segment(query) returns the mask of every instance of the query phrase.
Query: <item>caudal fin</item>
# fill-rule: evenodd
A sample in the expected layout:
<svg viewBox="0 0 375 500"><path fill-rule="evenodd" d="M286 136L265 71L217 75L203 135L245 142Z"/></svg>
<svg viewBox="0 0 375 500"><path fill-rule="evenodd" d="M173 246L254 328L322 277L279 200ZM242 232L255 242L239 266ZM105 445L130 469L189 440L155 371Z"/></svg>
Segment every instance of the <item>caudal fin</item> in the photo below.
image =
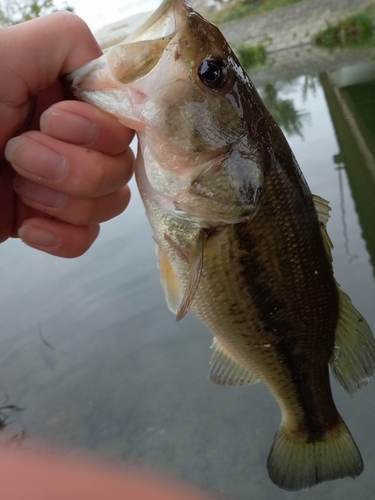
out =
<svg viewBox="0 0 375 500"><path fill-rule="evenodd" d="M288 434L283 427L279 429L275 437L268 459L267 465L270 478L277 486L291 491L313 486L324 481L347 477L357 477L363 470L363 462L359 451L345 423L341 420L338 426L327 434L323 440L312 442L300 436L296 437Z"/></svg>

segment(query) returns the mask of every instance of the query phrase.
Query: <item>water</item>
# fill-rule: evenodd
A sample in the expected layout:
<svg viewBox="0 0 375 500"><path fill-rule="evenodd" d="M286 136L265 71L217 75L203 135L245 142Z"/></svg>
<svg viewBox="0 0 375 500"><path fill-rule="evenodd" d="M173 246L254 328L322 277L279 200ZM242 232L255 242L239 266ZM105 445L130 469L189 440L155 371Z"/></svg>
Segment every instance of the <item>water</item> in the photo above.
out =
<svg viewBox="0 0 375 500"><path fill-rule="evenodd" d="M28 447L33 438L65 448L81 448L98 455L132 464L147 465L168 475L186 480L232 500L334 499L373 498L375 491L374 466L375 382L351 398L333 381L334 398L363 455L366 471L358 478L333 481L296 493L284 492L272 484L267 475L266 460L280 417L278 406L262 384L247 388L222 388L211 385L207 379L211 336L191 314L178 324L166 308L157 274L154 244L141 202L134 185L132 202L125 214L104 225L98 241L87 254L77 260L63 260L34 251L17 240L11 240L0 246L0 316L1 320L0 363L0 405L12 404L24 410L18 412L7 410L8 424L0 434L3 443L13 438L14 445ZM267 70L253 74L262 93L289 132L287 136L313 192L329 200L332 210L328 230L334 244L334 266L336 278L375 331L375 287L374 276L375 254L375 175L374 166L375 150L374 101L375 79L374 65L362 60L363 66L327 73L290 72L289 78L266 79Z"/></svg>

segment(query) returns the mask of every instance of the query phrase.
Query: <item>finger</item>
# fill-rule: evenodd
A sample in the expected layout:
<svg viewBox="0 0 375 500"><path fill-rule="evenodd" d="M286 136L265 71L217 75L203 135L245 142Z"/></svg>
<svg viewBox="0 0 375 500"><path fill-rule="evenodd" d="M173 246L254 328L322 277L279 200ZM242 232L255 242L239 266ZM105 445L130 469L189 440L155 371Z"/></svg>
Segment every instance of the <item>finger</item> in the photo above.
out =
<svg viewBox="0 0 375 500"><path fill-rule="evenodd" d="M99 234L99 225L83 226L77 226L55 220L40 218L28 218L18 231L18 235L27 245L50 254L67 258L74 258L80 256L88 250Z"/></svg>
<svg viewBox="0 0 375 500"><path fill-rule="evenodd" d="M61 101L51 107L42 114L40 122L40 129L44 133L66 142L85 146L105 154L115 156L125 151L134 137L134 131L120 124L118 119L86 103L75 101Z"/></svg>
<svg viewBox="0 0 375 500"><path fill-rule="evenodd" d="M0 80L2 84L0 90L0 109L3 120L8 126L0 129L0 144L4 143L21 125L25 119L29 110L27 104L31 96L35 96L42 90L52 86L60 76L68 73L101 55L101 51L87 25L76 15L66 12L58 12L1 30L0 31L1 63L0 68Z"/></svg>
<svg viewBox="0 0 375 500"><path fill-rule="evenodd" d="M128 205L130 200L130 190L128 186L108 195L91 199L71 197L62 193L27 180L17 175L14 182L14 188L17 193L25 204L44 213L72 224L81 225L89 225L103 222L115 217L124 211Z"/></svg>
<svg viewBox="0 0 375 500"><path fill-rule="evenodd" d="M29 92L34 94L51 85L58 77L68 73L81 66L96 57L100 56L102 52L86 23L76 15L68 12L62 11L38 18L29 23L24 23L11 27L13 31L17 30L16 35L10 40L6 33L2 40L3 60L10 69L15 69L15 73L27 83ZM22 57L22 64L14 57L15 53L24 54L27 49L27 57Z"/></svg>
<svg viewBox="0 0 375 500"><path fill-rule="evenodd" d="M134 154L130 148L126 149L124 153L116 156L108 156L90 149L66 143L37 131L29 131L21 136L11 139L7 144L5 151L6 157L18 174L32 181L71 196L92 198L109 194L116 191L129 182L134 170Z"/></svg>

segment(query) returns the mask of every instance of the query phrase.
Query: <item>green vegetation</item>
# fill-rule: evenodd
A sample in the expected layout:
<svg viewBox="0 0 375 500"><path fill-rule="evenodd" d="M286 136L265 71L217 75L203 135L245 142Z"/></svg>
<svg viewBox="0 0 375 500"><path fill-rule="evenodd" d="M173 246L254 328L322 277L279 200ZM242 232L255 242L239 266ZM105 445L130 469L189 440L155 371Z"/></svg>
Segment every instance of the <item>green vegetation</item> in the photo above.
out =
<svg viewBox="0 0 375 500"><path fill-rule="evenodd" d="M352 47L365 45L371 42L373 38L372 29L372 17L368 11L365 11L346 18L340 21L337 25L329 26L324 30L318 33L315 37L315 41L316 45L327 48L342 47Z"/></svg>
<svg viewBox="0 0 375 500"><path fill-rule="evenodd" d="M74 11L72 7L67 6L57 9L54 4L54 0L0 0L0 26L8 26L32 19L58 10Z"/></svg>
<svg viewBox="0 0 375 500"><path fill-rule="evenodd" d="M242 46L236 49L236 53L241 63L246 70L252 67L264 64L266 61L266 52L265 47L261 44L254 46Z"/></svg>
<svg viewBox="0 0 375 500"><path fill-rule="evenodd" d="M206 17L216 24L220 24L244 17L246 16L255 15L304 1L305 0L233 0L226 3L220 11L212 13L205 13Z"/></svg>

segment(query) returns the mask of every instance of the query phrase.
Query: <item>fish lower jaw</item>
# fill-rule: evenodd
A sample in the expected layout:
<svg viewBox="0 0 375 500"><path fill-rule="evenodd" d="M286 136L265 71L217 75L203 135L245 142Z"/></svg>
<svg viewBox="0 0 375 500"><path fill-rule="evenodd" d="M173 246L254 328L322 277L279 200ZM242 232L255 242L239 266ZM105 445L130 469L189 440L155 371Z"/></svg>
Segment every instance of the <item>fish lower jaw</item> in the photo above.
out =
<svg viewBox="0 0 375 500"><path fill-rule="evenodd" d="M138 133L144 133L146 125L137 112L136 107L129 98L125 100L123 99L123 95L116 86L109 83L101 88L93 91L89 90L81 90L77 93L80 100L90 103L103 110L115 116L121 124L134 130Z"/></svg>

